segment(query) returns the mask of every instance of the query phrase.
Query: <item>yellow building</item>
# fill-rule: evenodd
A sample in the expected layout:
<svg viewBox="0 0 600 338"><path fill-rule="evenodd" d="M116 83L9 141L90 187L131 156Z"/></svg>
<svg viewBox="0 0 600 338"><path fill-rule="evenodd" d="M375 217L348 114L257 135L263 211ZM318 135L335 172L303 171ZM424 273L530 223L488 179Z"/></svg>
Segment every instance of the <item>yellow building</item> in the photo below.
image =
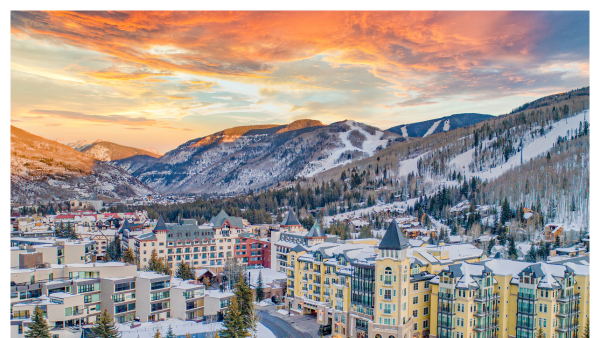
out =
<svg viewBox="0 0 600 338"><path fill-rule="evenodd" d="M300 245L290 250L287 261L288 285L286 301L291 312L314 315L321 325L332 325L332 335L360 338L370 337L381 338L438 337L464 338L511 337L534 337L534 331L541 327L547 338L570 338L579 337L588 317L589 307L589 266L563 260L564 265L487 259L483 251L470 244L430 245L411 247L394 220L377 246L352 243L322 243L308 248Z"/></svg>

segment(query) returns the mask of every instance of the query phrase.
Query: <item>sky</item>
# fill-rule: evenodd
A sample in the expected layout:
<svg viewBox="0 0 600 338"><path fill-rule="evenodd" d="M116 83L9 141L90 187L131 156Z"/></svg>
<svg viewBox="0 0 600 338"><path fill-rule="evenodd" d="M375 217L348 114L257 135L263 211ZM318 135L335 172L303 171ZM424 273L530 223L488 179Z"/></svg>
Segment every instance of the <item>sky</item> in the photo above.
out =
<svg viewBox="0 0 600 338"><path fill-rule="evenodd" d="M505 114L522 104L543 96L589 85L589 12L459 12L387 12L306 12L298 11L276 12L165 12L61 12L35 12L13 11L11 15L11 125L50 139L93 140L100 139L140 148L153 148L166 152L187 141L235 126L263 124L287 124L299 119L315 119L327 124L347 119L363 122L383 129L459 113Z"/></svg>

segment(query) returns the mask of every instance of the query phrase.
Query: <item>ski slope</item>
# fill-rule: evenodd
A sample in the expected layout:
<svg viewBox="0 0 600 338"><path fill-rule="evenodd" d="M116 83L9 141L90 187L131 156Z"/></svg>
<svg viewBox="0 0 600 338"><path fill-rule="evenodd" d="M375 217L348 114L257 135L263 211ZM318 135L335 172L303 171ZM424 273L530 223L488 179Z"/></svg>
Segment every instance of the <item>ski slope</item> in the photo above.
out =
<svg viewBox="0 0 600 338"><path fill-rule="evenodd" d="M432 126L430 128L423 136L424 137L426 137L432 134L438 127L442 120L437 120L439 121L434 122Z"/></svg>
<svg viewBox="0 0 600 338"><path fill-rule="evenodd" d="M549 152L556 142L559 136L566 137L568 134L571 135L571 131L579 128L579 123L584 121L584 114L590 112L588 110L579 114L552 124L552 130L547 131L544 136L540 136L528 144L525 144L522 152L523 164L539 156L544 155ZM473 148L461 154L460 154L450 161L450 168L454 168L458 171L462 172L464 177L469 178L474 177L478 177L484 180L491 180L495 179L511 169L521 164L521 152L518 152L500 166L479 172L472 172L468 170L468 164L473 160L474 148Z"/></svg>

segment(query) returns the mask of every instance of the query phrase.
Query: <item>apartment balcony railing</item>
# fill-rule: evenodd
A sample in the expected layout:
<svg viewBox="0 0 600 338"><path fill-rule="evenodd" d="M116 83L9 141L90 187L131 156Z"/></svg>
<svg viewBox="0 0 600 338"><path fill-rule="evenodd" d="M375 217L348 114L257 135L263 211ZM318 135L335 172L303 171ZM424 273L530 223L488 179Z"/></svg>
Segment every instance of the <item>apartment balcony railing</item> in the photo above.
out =
<svg viewBox="0 0 600 338"><path fill-rule="evenodd" d="M565 297L561 297L556 300L560 303L566 303L578 301L580 300L580 294L575 294L577 295L573 295Z"/></svg>
<svg viewBox="0 0 600 338"><path fill-rule="evenodd" d="M491 295L484 296L486 295L477 296L474 300L475 302L480 303L491 301L495 301L499 299L499 295L497 294L492 294L494 295L489 296Z"/></svg>
<svg viewBox="0 0 600 338"><path fill-rule="evenodd" d="M578 309L574 309L570 312L559 312L557 313L557 317L566 318L564 317L569 317L574 315L578 315L580 312L580 310Z"/></svg>
<svg viewBox="0 0 600 338"><path fill-rule="evenodd" d="M577 324L572 324L570 325L561 325L555 328L557 332L567 332L572 331L578 328L580 326Z"/></svg>
<svg viewBox="0 0 600 338"><path fill-rule="evenodd" d="M438 295L438 299L451 300L453 301L456 300L456 296L454 294L448 293L439 293Z"/></svg>

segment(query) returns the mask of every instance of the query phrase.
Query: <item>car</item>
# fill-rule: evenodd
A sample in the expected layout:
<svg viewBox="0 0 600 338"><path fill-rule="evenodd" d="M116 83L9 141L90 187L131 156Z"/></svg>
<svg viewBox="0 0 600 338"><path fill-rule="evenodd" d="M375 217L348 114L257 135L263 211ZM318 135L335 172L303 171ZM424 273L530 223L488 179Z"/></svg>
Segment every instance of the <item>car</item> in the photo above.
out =
<svg viewBox="0 0 600 338"><path fill-rule="evenodd" d="M320 325L319 331L318 334L326 335L330 335L332 332L332 325L330 324L326 324L328 325Z"/></svg>

